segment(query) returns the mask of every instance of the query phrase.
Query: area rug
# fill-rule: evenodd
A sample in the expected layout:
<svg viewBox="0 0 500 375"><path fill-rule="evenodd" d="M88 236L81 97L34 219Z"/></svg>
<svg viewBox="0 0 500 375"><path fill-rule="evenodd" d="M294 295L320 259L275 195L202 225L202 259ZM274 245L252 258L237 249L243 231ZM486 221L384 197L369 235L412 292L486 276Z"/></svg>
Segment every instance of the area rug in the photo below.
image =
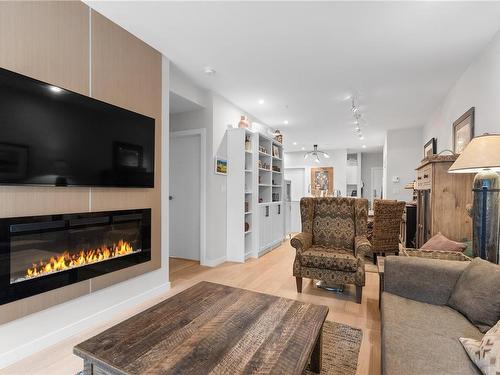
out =
<svg viewBox="0 0 500 375"><path fill-rule="evenodd" d="M325 321L323 328L322 368L321 375L355 375L357 370L358 357L362 339L362 330L351 327L340 323ZM310 371L308 367L302 375L318 375Z"/></svg>

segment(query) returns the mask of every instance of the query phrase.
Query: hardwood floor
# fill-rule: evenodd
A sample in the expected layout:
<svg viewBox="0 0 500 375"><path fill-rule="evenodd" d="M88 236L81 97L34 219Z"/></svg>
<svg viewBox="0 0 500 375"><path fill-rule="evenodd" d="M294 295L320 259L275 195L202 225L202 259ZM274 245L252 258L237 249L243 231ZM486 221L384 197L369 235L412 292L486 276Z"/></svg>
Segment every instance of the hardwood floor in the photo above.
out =
<svg viewBox="0 0 500 375"><path fill-rule="evenodd" d="M379 284L376 269L373 265L367 264L366 282L361 305L355 302L355 286L347 286L343 296L316 288L311 280L304 279L302 294L297 293L295 279L292 275L292 264L294 257L294 249L287 242L259 259L252 259L243 264L235 263L225 263L214 268L200 266L197 262L174 258L170 258L170 279L173 286L169 292L140 305L91 330L85 332L44 350L0 371L0 374L19 375L23 374L38 375L42 374L59 375L75 374L82 369L82 360L72 354L72 347L119 322L175 294L200 281L204 280L266 293L311 303L326 305L330 309L327 319L363 329L363 337L358 364L357 375L380 375L380 317L378 305Z"/></svg>

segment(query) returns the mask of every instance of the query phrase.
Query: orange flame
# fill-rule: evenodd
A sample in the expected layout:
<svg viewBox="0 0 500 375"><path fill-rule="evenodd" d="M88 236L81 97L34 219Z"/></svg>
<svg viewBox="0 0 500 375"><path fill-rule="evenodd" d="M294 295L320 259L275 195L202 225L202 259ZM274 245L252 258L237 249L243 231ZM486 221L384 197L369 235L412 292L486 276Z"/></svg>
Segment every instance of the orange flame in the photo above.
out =
<svg viewBox="0 0 500 375"><path fill-rule="evenodd" d="M47 261L42 259L38 264L33 264L31 268L27 269L25 278L31 278L36 277L51 273L102 261L111 258L129 254L134 252L132 245L126 241L120 240L117 244L110 247L104 246L96 249L82 250L80 252L71 254L67 250L60 255L52 257Z"/></svg>

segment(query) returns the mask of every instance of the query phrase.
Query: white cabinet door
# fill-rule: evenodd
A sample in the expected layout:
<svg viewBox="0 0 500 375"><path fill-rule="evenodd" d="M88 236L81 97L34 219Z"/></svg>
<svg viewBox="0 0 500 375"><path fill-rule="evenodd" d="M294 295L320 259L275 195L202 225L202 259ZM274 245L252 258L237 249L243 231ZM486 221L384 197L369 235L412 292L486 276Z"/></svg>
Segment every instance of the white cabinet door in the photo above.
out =
<svg viewBox="0 0 500 375"><path fill-rule="evenodd" d="M259 249L261 250L267 248L270 243L271 231L271 214L269 205L264 205L259 207Z"/></svg>
<svg viewBox="0 0 500 375"><path fill-rule="evenodd" d="M271 242L274 243L281 241L284 237L283 233L284 229L284 221L283 204L277 204L273 205L271 209L272 213L271 218L272 216L272 235Z"/></svg>

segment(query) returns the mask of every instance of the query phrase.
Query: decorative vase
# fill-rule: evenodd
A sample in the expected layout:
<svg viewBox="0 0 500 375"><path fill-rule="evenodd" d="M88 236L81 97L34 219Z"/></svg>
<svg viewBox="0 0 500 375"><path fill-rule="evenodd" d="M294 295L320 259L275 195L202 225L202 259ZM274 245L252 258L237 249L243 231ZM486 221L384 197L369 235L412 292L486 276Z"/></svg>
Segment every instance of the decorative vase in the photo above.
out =
<svg viewBox="0 0 500 375"><path fill-rule="evenodd" d="M274 134L275 135L274 138L278 143L282 144L283 142L283 136L280 132L279 130L276 130Z"/></svg>
<svg viewBox="0 0 500 375"><path fill-rule="evenodd" d="M250 228L250 227L249 223L245 222L245 232L248 232Z"/></svg>
<svg viewBox="0 0 500 375"><path fill-rule="evenodd" d="M241 118L238 125L240 129L241 128L249 128L249 122L246 116L245 115L241 115Z"/></svg>

